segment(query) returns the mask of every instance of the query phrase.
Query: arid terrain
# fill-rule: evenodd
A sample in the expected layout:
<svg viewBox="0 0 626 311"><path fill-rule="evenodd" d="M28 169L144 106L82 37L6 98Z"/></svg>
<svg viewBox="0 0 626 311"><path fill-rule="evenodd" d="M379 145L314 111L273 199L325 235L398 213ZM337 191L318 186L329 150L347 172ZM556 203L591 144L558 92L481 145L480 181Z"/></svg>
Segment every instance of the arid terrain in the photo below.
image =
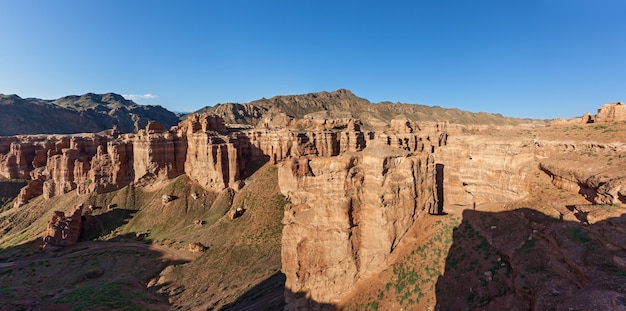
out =
<svg viewBox="0 0 626 311"><path fill-rule="evenodd" d="M54 100L46 100L34 98L22 98L16 95L0 95L0 136L24 134L61 134L99 132L110 129L115 126L118 131L124 133L134 132L145 127L148 121L156 121L168 127L175 125L180 121L175 114L160 106L149 106L139 105L117 94L112 93L102 94L89 93L79 96L68 96Z"/></svg>
<svg viewBox="0 0 626 311"><path fill-rule="evenodd" d="M626 175L626 110L622 103L603 105L596 114L568 120L526 120L433 107L386 103L373 104L345 90L279 97L242 104L225 104L193 114L171 128L152 121L134 133L103 131L97 133L0 136L0 310L218 310L484 310L626 310Z"/></svg>

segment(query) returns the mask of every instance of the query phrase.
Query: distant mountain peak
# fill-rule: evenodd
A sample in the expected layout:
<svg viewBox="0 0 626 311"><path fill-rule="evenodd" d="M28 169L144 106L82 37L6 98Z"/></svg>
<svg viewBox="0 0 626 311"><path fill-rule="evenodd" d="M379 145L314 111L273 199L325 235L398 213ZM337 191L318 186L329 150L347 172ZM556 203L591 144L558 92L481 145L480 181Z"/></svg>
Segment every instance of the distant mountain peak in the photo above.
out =
<svg viewBox="0 0 626 311"><path fill-rule="evenodd" d="M324 91L314 93L310 93L307 95L312 95L313 97L320 98L358 98L356 95L349 90L348 89L340 88L340 89L333 91L330 92ZM302 95L291 95L294 96L304 96Z"/></svg>
<svg viewBox="0 0 626 311"><path fill-rule="evenodd" d="M175 125L181 120L174 114L161 106L150 106L140 105L126 99L121 95L114 93L97 94L92 92L81 95L72 95L53 100L47 100L32 98L23 99L16 95L0 95L0 120L8 120L0 124L0 135L52 133L60 133L97 132L117 126L120 132L135 132L146 125L148 121L156 121L167 127Z"/></svg>
<svg viewBox="0 0 626 311"><path fill-rule="evenodd" d="M342 88L341 88L335 91L329 93L334 94L345 96L356 96L350 90Z"/></svg>

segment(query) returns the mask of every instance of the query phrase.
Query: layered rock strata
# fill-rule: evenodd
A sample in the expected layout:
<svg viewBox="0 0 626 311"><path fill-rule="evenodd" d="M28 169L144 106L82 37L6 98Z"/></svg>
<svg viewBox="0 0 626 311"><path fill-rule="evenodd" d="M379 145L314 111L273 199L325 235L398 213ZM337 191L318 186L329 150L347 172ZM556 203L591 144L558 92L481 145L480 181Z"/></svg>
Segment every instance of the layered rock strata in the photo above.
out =
<svg viewBox="0 0 626 311"><path fill-rule="evenodd" d="M437 211L436 163L432 154L433 146L421 148L419 142L434 141L445 143L445 133L437 133L436 140L425 132L414 131L396 132L371 136L363 150L327 157L293 157L279 165L279 183L281 191L292 202L285 210L282 246L283 271L286 275L285 298L290 310L307 310L319 308L319 303L335 303L356 281L369 275L381 267L419 215L426 211Z"/></svg>
<svg viewBox="0 0 626 311"><path fill-rule="evenodd" d="M243 181L259 163L269 161L276 163L293 156L309 155L326 157L363 149L366 141L366 133L361 132L358 119L326 120L309 131L298 128L262 127L244 130L228 128L220 117L206 114L191 116L169 131L158 123L149 122L145 129L133 134L118 134L115 130L94 134L54 135L32 135L8 137L0 137L0 178L27 180L28 184L22 190L14 205L19 206L40 195L48 198L74 190L81 194L107 192L132 184L140 185L161 179L169 179L184 173L208 190L221 190L225 188L240 189Z"/></svg>
<svg viewBox="0 0 626 311"><path fill-rule="evenodd" d="M594 119L594 122L599 123L618 122L622 121L626 121L626 105L622 102L618 102L616 103L606 104L602 106L598 109L597 113Z"/></svg>
<svg viewBox="0 0 626 311"><path fill-rule="evenodd" d="M442 168L445 177L443 183L446 204L455 204L468 205L473 203L494 202L507 202L522 199L529 194L526 179L529 173L537 167L536 160L536 147L531 139L512 139L500 140L479 135L461 135L449 138L448 144L436 154L437 161L442 164Z"/></svg>
<svg viewBox="0 0 626 311"><path fill-rule="evenodd" d="M616 170L615 167L625 167L626 144L620 143L610 143L580 142L575 144L567 142L549 142L541 141L536 144L539 154L544 155L539 161L539 168L551 178L552 184L561 189L581 194L590 202L596 204L615 204L626 203L626 179L621 170ZM593 160L597 157L608 158L607 162ZM560 154L557 158L546 156L549 154Z"/></svg>

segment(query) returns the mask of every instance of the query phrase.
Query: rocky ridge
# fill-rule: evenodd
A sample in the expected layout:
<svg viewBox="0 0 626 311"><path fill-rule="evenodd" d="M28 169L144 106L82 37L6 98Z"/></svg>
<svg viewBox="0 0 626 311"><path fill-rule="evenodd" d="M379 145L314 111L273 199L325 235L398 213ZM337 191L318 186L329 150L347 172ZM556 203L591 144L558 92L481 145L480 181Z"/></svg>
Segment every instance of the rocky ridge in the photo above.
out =
<svg viewBox="0 0 626 311"><path fill-rule="evenodd" d="M481 113L473 113L456 109L450 109L413 104L394 103L388 102L372 103L365 99L357 96L347 89L340 89L332 92L321 92L298 95L277 96L267 99L262 99L243 104L235 103L220 104L200 109L197 113L209 112L222 116L226 122L256 126L268 119L279 118L304 119L317 117L322 110L328 119L347 118L355 118L361 120L365 128L372 130L384 130L393 119L407 119L422 122L448 122L458 124L507 124L514 125L526 123L544 124L544 121L525 119L506 118L499 114Z"/></svg>
<svg viewBox="0 0 626 311"><path fill-rule="evenodd" d="M136 132L146 126L148 121L153 120L159 122L168 128L177 124L180 120L175 114L159 106L149 106L139 105L117 94L112 93L100 94L88 93L80 96L68 96L54 100L47 100L32 98L22 98L16 95L0 95L0 136L27 134L54 134L91 133L103 131L116 127L119 132L126 133Z"/></svg>

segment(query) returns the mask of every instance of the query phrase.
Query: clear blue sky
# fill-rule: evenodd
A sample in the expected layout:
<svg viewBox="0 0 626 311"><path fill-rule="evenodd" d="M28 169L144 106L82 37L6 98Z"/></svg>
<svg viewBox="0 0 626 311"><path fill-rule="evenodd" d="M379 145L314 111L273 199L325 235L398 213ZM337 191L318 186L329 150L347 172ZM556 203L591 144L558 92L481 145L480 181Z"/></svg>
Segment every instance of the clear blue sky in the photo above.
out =
<svg viewBox="0 0 626 311"><path fill-rule="evenodd" d="M435 105L533 118L571 117L594 111L602 104L626 100L626 0L610 0L344 1L191 1L1 0L0 5L0 93L51 99L73 94L113 92L128 95L152 95L136 98L139 103L161 105L173 111L192 111L207 105L226 102L245 102L274 95L297 94L346 88L373 102L387 101Z"/></svg>

